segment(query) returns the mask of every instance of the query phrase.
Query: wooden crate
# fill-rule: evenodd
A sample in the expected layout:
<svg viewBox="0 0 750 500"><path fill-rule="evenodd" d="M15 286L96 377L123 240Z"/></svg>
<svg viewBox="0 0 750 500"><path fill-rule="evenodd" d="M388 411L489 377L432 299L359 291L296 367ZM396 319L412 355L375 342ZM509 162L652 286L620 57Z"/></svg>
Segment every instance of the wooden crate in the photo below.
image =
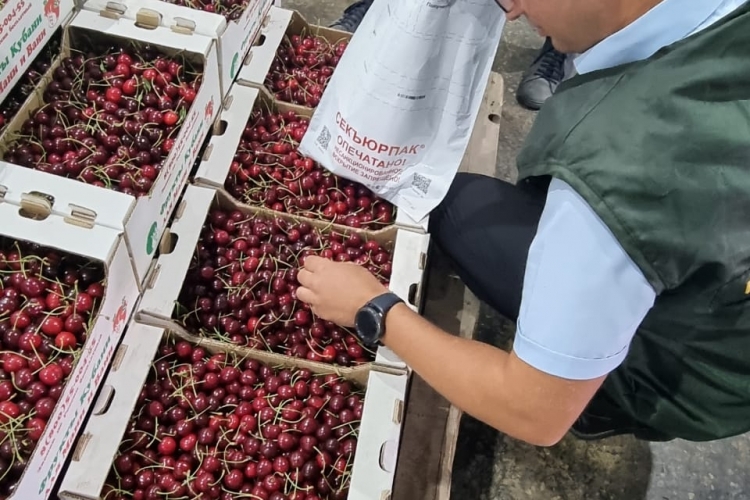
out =
<svg viewBox="0 0 750 500"><path fill-rule="evenodd" d="M462 412L437 393L415 374L412 378L404 422L400 453L393 492L390 500L450 500L450 495L453 464ZM492 72L470 142L459 171L495 176L504 86L502 75ZM448 279L446 295L431 308L428 302L425 311L426 317L448 332L455 332L463 338L473 338L479 314L480 302L459 280L446 276L432 277L429 279Z"/></svg>

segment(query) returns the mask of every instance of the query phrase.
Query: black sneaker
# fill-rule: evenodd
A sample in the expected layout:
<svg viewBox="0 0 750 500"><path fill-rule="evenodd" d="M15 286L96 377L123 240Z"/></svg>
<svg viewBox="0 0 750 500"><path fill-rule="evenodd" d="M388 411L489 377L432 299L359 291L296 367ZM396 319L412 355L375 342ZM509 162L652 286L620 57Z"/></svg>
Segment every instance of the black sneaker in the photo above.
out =
<svg viewBox="0 0 750 500"><path fill-rule="evenodd" d="M523 106L532 110L538 110L547 99L553 95L556 89L564 77L564 66L566 55L554 49L551 40L547 38L538 56L524 74L517 90L516 95L517 101Z"/></svg>
<svg viewBox="0 0 750 500"><path fill-rule="evenodd" d="M359 0L352 4L346 9L341 17L330 26L330 28L336 29L347 32L354 33L361 23L369 9L372 5L374 0Z"/></svg>

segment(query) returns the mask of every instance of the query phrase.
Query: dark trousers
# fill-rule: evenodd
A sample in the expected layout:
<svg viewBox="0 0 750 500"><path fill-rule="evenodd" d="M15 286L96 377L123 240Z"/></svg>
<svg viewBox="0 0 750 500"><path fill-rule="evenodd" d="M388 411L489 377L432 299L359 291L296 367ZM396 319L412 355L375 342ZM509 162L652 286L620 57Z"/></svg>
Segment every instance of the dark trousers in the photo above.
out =
<svg viewBox="0 0 750 500"><path fill-rule="evenodd" d="M455 270L467 287L482 301L513 321L517 319L521 300L523 280L529 248L535 235L546 198L546 186L525 182L515 185L483 175L458 173L445 199L430 216L430 231L434 242L452 262Z"/></svg>

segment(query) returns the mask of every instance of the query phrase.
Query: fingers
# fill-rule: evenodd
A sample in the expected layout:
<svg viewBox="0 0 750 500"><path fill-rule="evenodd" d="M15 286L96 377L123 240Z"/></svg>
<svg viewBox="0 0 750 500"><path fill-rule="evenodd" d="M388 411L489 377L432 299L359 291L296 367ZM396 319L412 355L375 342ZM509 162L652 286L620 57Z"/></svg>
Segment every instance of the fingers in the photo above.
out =
<svg viewBox="0 0 750 500"><path fill-rule="evenodd" d="M315 294L310 289L303 286L297 288L296 294L298 299L312 306L315 301Z"/></svg>
<svg viewBox="0 0 750 500"><path fill-rule="evenodd" d="M302 286L310 288L312 284L313 278L313 273L305 267L298 271L297 279Z"/></svg>
<svg viewBox="0 0 750 500"><path fill-rule="evenodd" d="M304 263L304 269L308 270L314 273L314 272L322 270L328 262L327 260L323 258L318 256L310 255L305 258Z"/></svg>

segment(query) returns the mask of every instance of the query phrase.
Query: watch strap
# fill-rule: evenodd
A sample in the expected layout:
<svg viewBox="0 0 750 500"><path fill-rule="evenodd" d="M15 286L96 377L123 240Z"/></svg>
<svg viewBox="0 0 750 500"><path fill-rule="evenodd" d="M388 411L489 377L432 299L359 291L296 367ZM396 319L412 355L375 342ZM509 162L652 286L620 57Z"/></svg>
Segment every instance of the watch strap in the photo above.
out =
<svg viewBox="0 0 750 500"><path fill-rule="evenodd" d="M369 302L368 301L368 306L372 307L382 314L384 322L387 314L391 308L400 303L404 302L399 296L392 292L388 292L383 294L376 297Z"/></svg>

